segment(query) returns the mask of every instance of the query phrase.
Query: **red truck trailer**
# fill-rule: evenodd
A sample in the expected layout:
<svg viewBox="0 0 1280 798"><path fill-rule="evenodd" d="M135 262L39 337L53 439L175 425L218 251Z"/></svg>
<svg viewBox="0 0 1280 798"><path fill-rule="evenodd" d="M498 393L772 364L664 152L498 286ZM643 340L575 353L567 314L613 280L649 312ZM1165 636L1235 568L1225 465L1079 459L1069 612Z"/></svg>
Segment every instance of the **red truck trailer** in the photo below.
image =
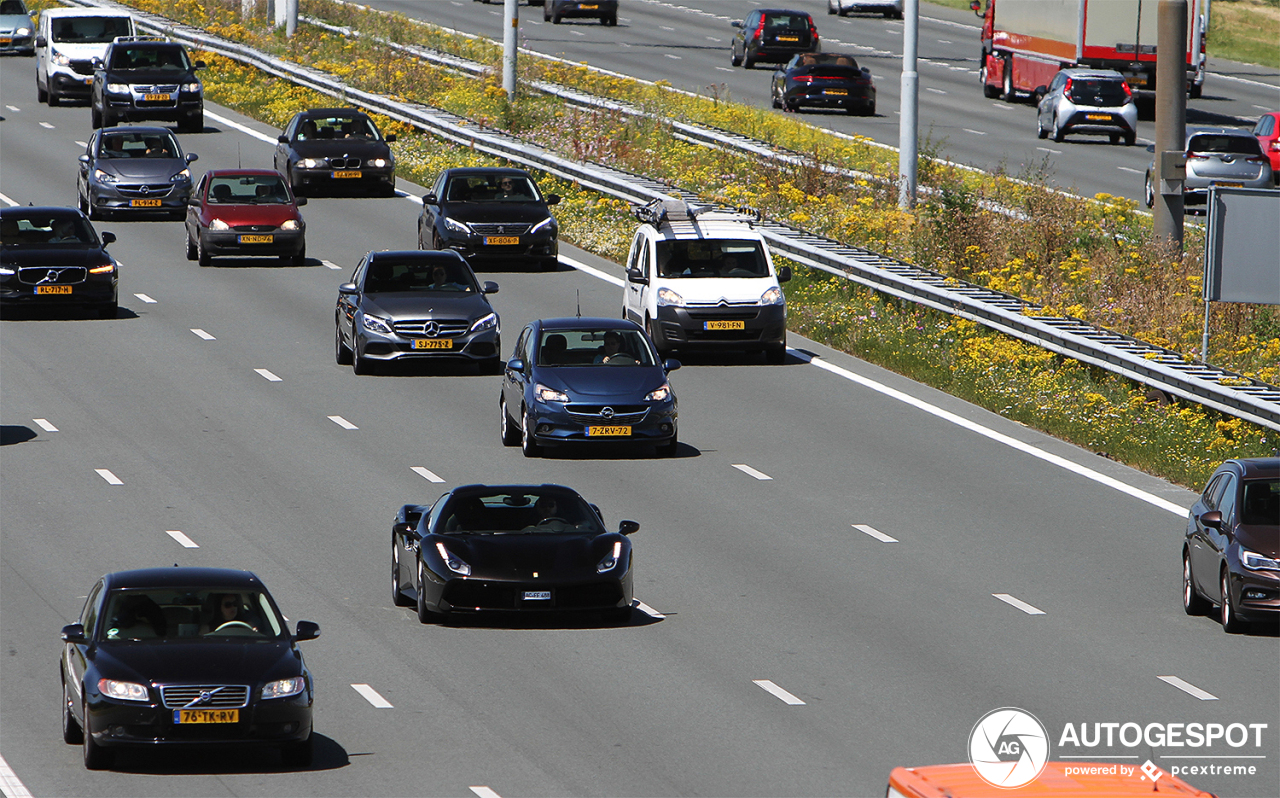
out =
<svg viewBox="0 0 1280 798"><path fill-rule="evenodd" d="M1020 96L1034 95L1040 87L1047 86L1059 70L1074 67L1113 69L1125 76L1137 99L1154 98L1156 79L1156 44L1158 36L1158 0L988 0L984 11L980 0L974 0L970 7L983 18L981 76L984 95L1014 101ZM1186 58L1188 91L1191 98L1200 97L1205 71L1204 41L1209 21L1210 0L1187 0L1188 12Z"/></svg>

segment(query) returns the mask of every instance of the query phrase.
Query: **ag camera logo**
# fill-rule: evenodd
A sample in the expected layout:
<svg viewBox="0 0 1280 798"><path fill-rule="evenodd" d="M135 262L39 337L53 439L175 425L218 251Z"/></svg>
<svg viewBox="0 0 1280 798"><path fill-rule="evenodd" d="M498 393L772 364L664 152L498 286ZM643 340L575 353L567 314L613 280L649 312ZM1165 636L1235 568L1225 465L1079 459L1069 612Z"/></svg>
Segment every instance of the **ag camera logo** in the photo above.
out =
<svg viewBox="0 0 1280 798"><path fill-rule="evenodd" d="M1000 788L1017 788L1033 781L1041 774L1048 760L1050 747L1047 730L1035 716L1017 708L1007 707L994 710L983 716L974 726L969 736L969 758L977 774L987 783Z"/></svg>

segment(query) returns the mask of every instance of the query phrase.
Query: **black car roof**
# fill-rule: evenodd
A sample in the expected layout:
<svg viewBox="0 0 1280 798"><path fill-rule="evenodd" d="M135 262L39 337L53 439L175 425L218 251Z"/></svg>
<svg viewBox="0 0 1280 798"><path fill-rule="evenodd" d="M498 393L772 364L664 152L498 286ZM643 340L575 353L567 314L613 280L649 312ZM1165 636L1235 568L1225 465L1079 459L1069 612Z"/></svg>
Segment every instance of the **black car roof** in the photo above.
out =
<svg viewBox="0 0 1280 798"><path fill-rule="evenodd" d="M188 567L159 567L115 572L104 576L107 588L202 587L234 587L250 589L262 589L264 584L252 572L234 569Z"/></svg>
<svg viewBox="0 0 1280 798"><path fill-rule="evenodd" d="M1238 464L1242 477L1246 479L1262 477L1275 477L1280 474L1280 457L1262 457L1258 458L1238 458L1228 461Z"/></svg>
<svg viewBox="0 0 1280 798"><path fill-rule="evenodd" d="M77 208L57 206L13 206L11 207L0 208L0 216L10 216L24 218L29 215L34 216L83 216L82 212Z"/></svg>
<svg viewBox="0 0 1280 798"><path fill-rule="evenodd" d="M161 126L127 125L100 129L99 133L105 134L113 132L155 134L166 134L173 137L173 131L169 128Z"/></svg>
<svg viewBox="0 0 1280 798"><path fill-rule="evenodd" d="M372 251L368 254L369 262L391 259L400 262L422 261L426 262L441 261L460 262L467 263L461 254L453 250L399 250L395 251Z"/></svg>
<svg viewBox="0 0 1280 798"><path fill-rule="evenodd" d="M514 494L541 491L552 491L579 495L577 491L564 485L552 483L544 483L542 484L472 484L459 486L450 491L448 495L476 495L490 493L510 493Z"/></svg>
<svg viewBox="0 0 1280 798"><path fill-rule="evenodd" d="M367 114L359 109L348 107L336 107L332 108L313 108L300 112L299 116L303 118L316 118L341 115L363 117L368 118Z"/></svg>
<svg viewBox="0 0 1280 798"><path fill-rule="evenodd" d="M138 40L134 40L130 36L130 40L114 42L110 43L112 47L127 47L131 49L186 49L182 43L170 41Z"/></svg>
<svg viewBox="0 0 1280 798"><path fill-rule="evenodd" d="M515 168L493 167L460 167L446 170L446 173L450 176L475 176L504 175L523 176L532 179L531 175L526 170Z"/></svg>
<svg viewBox="0 0 1280 798"><path fill-rule="evenodd" d="M609 317L560 317L540 320L538 322L542 330L558 330L562 329L577 330L585 328L594 328L602 330L616 329L621 330L642 330L639 326L632 321Z"/></svg>

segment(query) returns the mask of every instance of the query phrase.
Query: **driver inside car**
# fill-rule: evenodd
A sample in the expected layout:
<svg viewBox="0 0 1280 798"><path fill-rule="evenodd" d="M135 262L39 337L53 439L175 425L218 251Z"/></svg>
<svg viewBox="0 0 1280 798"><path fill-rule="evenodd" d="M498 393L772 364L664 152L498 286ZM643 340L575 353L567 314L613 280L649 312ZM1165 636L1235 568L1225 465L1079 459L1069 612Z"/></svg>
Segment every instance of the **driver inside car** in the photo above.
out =
<svg viewBox="0 0 1280 798"><path fill-rule="evenodd" d="M538 499L534 505L539 519L535 524L526 527L523 531L527 533L548 532L564 532L578 529L577 525L564 516L568 512L561 510L555 497L549 496L543 496Z"/></svg>
<svg viewBox="0 0 1280 798"><path fill-rule="evenodd" d="M242 614L243 606L240 595L236 593L214 593L210 598L212 605L209 615L210 619L201 630L201 634L213 633L230 624L242 624L258 631Z"/></svg>

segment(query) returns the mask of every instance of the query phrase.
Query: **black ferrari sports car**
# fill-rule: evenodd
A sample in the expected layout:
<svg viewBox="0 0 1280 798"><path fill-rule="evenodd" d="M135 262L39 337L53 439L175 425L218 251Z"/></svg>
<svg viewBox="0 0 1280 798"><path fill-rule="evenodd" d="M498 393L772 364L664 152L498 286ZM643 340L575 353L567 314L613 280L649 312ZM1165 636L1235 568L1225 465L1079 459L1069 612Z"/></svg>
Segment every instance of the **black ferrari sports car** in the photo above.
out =
<svg viewBox="0 0 1280 798"><path fill-rule="evenodd" d="M804 53L793 57L789 62L775 72L772 79L771 92L773 107L794 111L807 107L842 109L847 113L874 116L876 112L876 91L870 70L859 66L852 56L834 53Z"/></svg>
<svg viewBox="0 0 1280 798"><path fill-rule="evenodd" d="M632 545L628 537L640 528L636 521L620 521L616 532L607 531L600 510L567 486L547 485L471 485L455 488L430 505L403 505L392 527L391 588L396 606L416 606L421 622L439 621L454 613L598 612L623 623L630 618L633 604Z"/></svg>

